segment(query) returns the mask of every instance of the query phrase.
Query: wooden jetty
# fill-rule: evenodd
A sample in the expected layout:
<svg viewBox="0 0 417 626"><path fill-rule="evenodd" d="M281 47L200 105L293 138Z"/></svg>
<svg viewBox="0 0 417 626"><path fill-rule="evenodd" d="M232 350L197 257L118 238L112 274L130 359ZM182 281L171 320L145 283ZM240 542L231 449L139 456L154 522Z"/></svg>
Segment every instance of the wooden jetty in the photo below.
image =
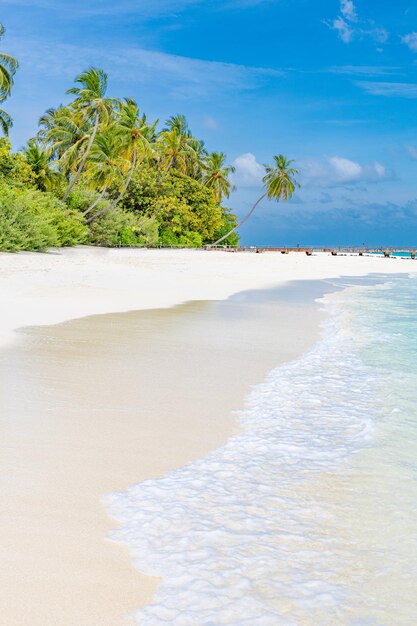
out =
<svg viewBox="0 0 417 626"><path fill-rule="evenodd" d="M213 250L229 252L243 252L258 253L277 252L283 254L287 254L296 252L305 254L310 257L315 253L327 253L333 256L346 255L360 255L358 256L379 254L384 257L388 258L402 253L406 255L408 254L412 259L416 258L417 245L397 248L380 246L381 247L330 247L290 247L284 246L280 247L264 246L241 246L237 247L223 246L212 246L208 245L203 249L208 250Z"/></svg>

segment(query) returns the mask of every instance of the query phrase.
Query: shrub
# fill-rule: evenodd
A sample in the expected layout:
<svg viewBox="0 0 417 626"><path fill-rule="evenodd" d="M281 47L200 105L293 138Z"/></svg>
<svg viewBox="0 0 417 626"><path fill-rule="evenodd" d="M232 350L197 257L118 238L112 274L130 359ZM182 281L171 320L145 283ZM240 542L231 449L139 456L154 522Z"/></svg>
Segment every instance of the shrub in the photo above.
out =
<svg viewBox="0 0 417 626"><path fill-rule="evenodd" d="M168 236L168 232L174 233L178 236L175 243L179 245L179 237L184 235L188 241L187 232L199 233L202 241L210 241L222 225L222 208L216 203L211 190L192 178L175 170L171 170L167 173L144 166L135 172L126 194L121 201L120 205L127 210L138 214L156 218L160 227L161 237L165 233L165 240Z"/></svg>
<svg viewBox="0 0 417 626"><path fill-rule="evenodd" d="M229 208L223 208L222 223L221 227L215 232L213 236L210 240L210 242L215 242L223 236L227 234L232 228L236 227L238 222L236 217ZM220 245L229 245L235 247L239 246L239 235L234 231L231 235L222 241Z"/></svg>
<svg viewBox="0 0 417 626"><path fill-rule="evenodd" d="M98 197L99 193L93 190L88 189L81 185L77 185L71 192L66 200L66 204L69 209L75 211L83 212L87 210L94 202ZM65 190L63 187L63 194ZM67 182L65 186L67 186Z"/></svg>
<svg viewBox="0 0 417 626"><path fill-rule="evenodd" d="M158 241L158 226L156 221L151 218L137 216L120 208L116 208L93 220L90 224L89 242L93 244L106 247L155 245Z"/></svg>
<svg viewBox="0 0 417 626"><path fill-rule="evenodd" d="M202 238L200 234L194 231L186 231L179 234L175 232L170 227L161 229L160 236L160 243L165 246L174 247L178 247L197 248L202 246Z"/></svg>
<svg viewBox="0 0 417 626"><path fill-rule="evenodd" d="M18 152L11 154L11 145L8 138L0 138L0 177L4 179L11 184L35 186L36 174L33 172L24 155Z"/></svg>
<svg viewBox="0 0 417 626"><path fill-rule="evenodd" d="M34 189L14 188L2 183L0 187L0 251L36 250L40 251L52 246L75 245L84 241L88 230L82 223L80 215L65 210L65 206L51 194L44 193Z"/></svg>

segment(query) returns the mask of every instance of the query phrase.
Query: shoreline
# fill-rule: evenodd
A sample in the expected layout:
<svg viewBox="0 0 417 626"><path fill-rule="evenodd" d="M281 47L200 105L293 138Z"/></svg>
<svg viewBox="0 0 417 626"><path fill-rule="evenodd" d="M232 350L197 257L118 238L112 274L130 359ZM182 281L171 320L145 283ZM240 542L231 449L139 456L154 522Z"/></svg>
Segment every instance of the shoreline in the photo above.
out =
<svg viewBox="0 0 417 626"><path fill-rule="evenodd" d="M13 273L4 277L15 290L15 311L26 300L35 303L35 309L14 317L15 326L24 319L43 319L43 325L18 331L19 341L0 349L4 391L11 383L10 396L19 397L18 388L35 391L29 410L23 396L13 408L20 413L20 420L10 419L4 424L9 455L3 460L2 475L13 479L6 497L15 515L2 530L11 533L21 552L14 564L14 579L4 573L2 585L10 605L1 608L16 626L26 623L25 610L33 626L48 626L58 622L45 616L60 612L60 626L82 623L88 626L135 623L122 617L150 601L157 582L134 570L125 546L105 541L113 527L99 501L102 496L159 475L206 455L238 431L233 411L242 408L251 386L261 381L269 370L304 353L317 340L319 324L318 307L302 278L312 285L312 273L331 280L341 275L364 275L363 264L350 268L351 257L332 267L335 258L324 257L308 268L311 258L294 258L282 265L280 256L258 264L251 255L235 264L233 255L195 253L129 254L110 254L110 260L129 273L121 288L119 271L111 270L113 283L102 284L111 261L89 267L100 256L85 250L64 254L64 260L78 260L72 268L38 267L14 282ZM141 425L137 423L137 411L124 411L120 421L120 401L113 407L109 385L116 385L123 403L134 409L139 399L125 383L127 359L142 368ZM371 259L364 267L378 268L380 273L398 273L405 264ZM91 309L95 304L100 314L50 326L50 320ZM275 307L263 301L262 290L274 282L282 287ZM123 307L140 301L142 311L103 316L105 306ZM176 360L167 361L167 346L188 346L181 367ZM207 298L193 298L188 304L173 307L169 301L204 292ZM57 423L56 416L65 413L75 396L81 414L70 413ZM100 298L86 301L75 297L84 295L92 282ZM251 294L243 294L227 299L238 285L257 290ZM128 288L150 286L147 301L143 294L127 294ZM161 385L161 363L166 363L165 393L154 395ZM194 393L186 401L190 378L198 372L197 381L193 378ZM134 335L143 349L128 353ZM25 549L33 552L29 570L24 565ZM53 563L62 558L67 570L54 571ZM44 601L38 621L32 611ZM104 400L111 403L109 410L98 410ZM207 317L218 306L224 313ZM31 359L27 360L27 342L31 343ZM62 485L73 495L62 497ZM138 462L138 442L144 445ZM179 407L173 423L172 406ZM50 475L58 485L47 486ZM205 337L204 327L216 330ZM13 612L24 611L19 622ZM297 280L292 296L290 280ZM167 286L168 293L160 293L162 283ZM6 560L13 563L13 547ZM45 588L52 594L45 604ZM248 319L252 297L255 308ZM156 299L161 304L157 311L152 305ZM201 402L203 395L216 403ZM57 394L55 400L51 395L51 383ZM168 282L176 276L176 289ZM99 388L91 396L91 383ZM260 311L265 317L265 324L260 324ZM230 341L230 349L225 351L224 341ZM142 262L132 266L132 257ZM134 361L139 352L143 362ZM108 364L98 377L103 362ZM30 526L23 512L30 514ZM196 353L195 341L202 342ZM72 299L70 311L64 306ZM158 405L158 416L151 412ZM172 393L178 394L174 403Z"/></svg>
<svg viewBox="0 0 417 626"><path fill-rule="evenodd" d="M0 519L1 536L7 540L3 552L12 569L3 568L0 581L4 594L2 615L17 626L30 622L34 626L71 626L77 622L86 626L134 624L133 618L124 617L150 602L158 582L134 569L126 547L108 540L116 526L102 503L103 497L206 456L240 430L233 411L242 408L251 386L262 381L269 370L307 350L317 338L321 314L315 299L327 285L305 285L305 293L300 294L299 285L270 291L246 292L223 302L193 302L169 309L89 317L52 326L20 330L20 341L0 352L0 383L3 387L2 426L7 435L0 459L0 478L8 509ZM27 410L26 397L30 397L30 414Z"/></svg>
<svg viewBox="0 0 417 626"><path fill-rule="evenodd" d="M221 252L193 250L148 250L95 248L81 246L76 248L57 249L44 253L0 253L0 346L13 341L17 329L32 326L50 325L94 315L141 310L168 308L188 301L225 299L241 291L274 288L293 280L315 280L362 276L369 274L412 273L417 272L417 265L410 259L349 256L332 256L326 253L318 253L309 258L301 253L235 254Z"/></svg>

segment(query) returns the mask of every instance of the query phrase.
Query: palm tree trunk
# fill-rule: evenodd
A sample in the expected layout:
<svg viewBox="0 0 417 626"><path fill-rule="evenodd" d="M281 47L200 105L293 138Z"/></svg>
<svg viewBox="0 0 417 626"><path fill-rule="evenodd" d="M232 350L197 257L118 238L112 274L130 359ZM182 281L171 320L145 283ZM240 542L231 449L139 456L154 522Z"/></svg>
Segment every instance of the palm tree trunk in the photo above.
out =
<svg viewBox="0 0 417 626"><path fill-rule="evenodd" d="M256 201L251 210L241 221L239 224L232 229L225 235L212 244L209 245L211 246L215 246L225 239L231 234L242 226L250 217L253 213L260 202L264 199L267 194L265 193Z"/></svg>
<svg viewBox="0 0 417 626"><path fill-rule="evenodd" d="M136 165L137 155L136 149L135 149L132 160L132 166L130 170L124 186L118 197L110 204L105 207L100 211L98 213L91 216L86 220L85 224L89 224L95 219L99 217L105 213L115 208L125 194L129 185Z"/></svg>
<svg viewBox="0 0 417 626"><path fill-rule="evenodd" d="M89 213L90 213L93 208L101 201L107 189L107 184L106 184L103 189L102 191L94 202L90 206L84 213L83 211L83 216L85 216Z"/></svg>
<svg viewBox="0 0 417 626"><path fill-rule="evenodd" d="M79 178L85 165L87 159L95 138L98 129L99 121L99 113L97 112L95 116L95 121L93 131L82 159L76 173L73 178L68 187L63 199L65 201Z"/></svg>

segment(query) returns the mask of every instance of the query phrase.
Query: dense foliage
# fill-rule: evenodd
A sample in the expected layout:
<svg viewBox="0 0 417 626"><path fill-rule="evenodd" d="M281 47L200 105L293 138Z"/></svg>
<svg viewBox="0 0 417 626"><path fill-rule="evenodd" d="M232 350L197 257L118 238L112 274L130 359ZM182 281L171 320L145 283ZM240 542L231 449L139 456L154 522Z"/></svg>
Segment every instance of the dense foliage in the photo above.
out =
<svg viewBox="0 0 417 626"><path fill-rule="evenodd" d="M154 246L158 245L196 247L208 243L237 224L233 214L222 206L223 198L228 197L233 186L228 178L234 167L225 165L225 154L207 152L202 142L193 136L183 115L172 116L159 131L156 122L149 122L134 100L110 98L107 94L107 75L100 69L91 68L78 76L68 93L73 98L69 105L47 110L40 120L38 135L30 140L22 151L12 155L7 137L0 140L0 250L42 250L50 246L72 245L84 242L104 246ZM18 65L16 59L4 54L0 56L0 102L9 96ZM10 116L0 108L0 126L6 136L12 123ZM237 244L237 236L232 234L229 242ZM0 38L5 30L0 26Z"/></svg>
<svg viewBox="0 0 417 626"><path fill-rule="evenodd" d="M66 209L65 205L52 194L44 193L34 189L8 185L2 181L0 185L0 250L6 251L35 250L41 251L51 246L66 246L85 242L87 238L87 229L80 219L80 215Z"/></svg>
<svg viewBox="0 0 417 626"><path fill-rule="evenodd" d="M84 242L104 246L170 246L193 247L221 243L236 246L239 240L236 231L250 216L263 198L287 201L298 184L294 176L299 173L284 156L275 157L275 166L266 166L265 192L239 224L232 210L223 206L223 200L229 197L234 187L230 179L235 169L226 163L226 156L220 152L207 152L203 142L193 135L184 116L176 115L169 118L159 131L157 120L151 123L132 98L112 98L107 95L107 75L102 69L91 68L76 77L75 85L66 92L73 98L68 105L48 109L39 121L39 130L22 151L12 155L7 137L0 140L0 250L41 250L51 246L73 245ZM12 56L0 53L0 104L9 96L18 64ZM12 124L9 114L0 108L0 127L6 137ZM0 23L0 39L5 31Z"/></svg>
<svg viewBox="0 0 417 626"><path fill-rule="evenodd" d="M137 215L155 218L158 224L161 242L165 245L201 246L203 242L212 242L216 235L229 220L229 216L216 200L211 190L194 179L174 169L161 176L157 169L145 165L136 172L125 195L121 201L121 206Z"/></svg>

